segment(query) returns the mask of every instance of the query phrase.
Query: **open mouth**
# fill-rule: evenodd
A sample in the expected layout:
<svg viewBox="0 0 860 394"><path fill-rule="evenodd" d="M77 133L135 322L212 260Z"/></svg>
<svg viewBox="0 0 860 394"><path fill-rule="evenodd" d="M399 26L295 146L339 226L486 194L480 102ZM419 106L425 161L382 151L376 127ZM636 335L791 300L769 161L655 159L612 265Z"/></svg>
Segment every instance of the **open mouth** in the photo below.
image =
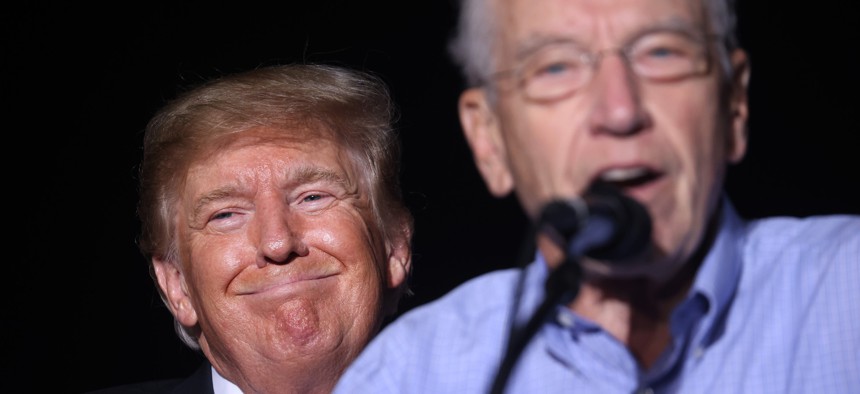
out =
<svg viewBox="0 0 860 394"><path fill-rule="evenodd" d="M638 166L634 167L612 168L598 174L595 180L609 184L621 189L631 189L646 185L656 180L662 176L660 172L645 166Z"/></svg>

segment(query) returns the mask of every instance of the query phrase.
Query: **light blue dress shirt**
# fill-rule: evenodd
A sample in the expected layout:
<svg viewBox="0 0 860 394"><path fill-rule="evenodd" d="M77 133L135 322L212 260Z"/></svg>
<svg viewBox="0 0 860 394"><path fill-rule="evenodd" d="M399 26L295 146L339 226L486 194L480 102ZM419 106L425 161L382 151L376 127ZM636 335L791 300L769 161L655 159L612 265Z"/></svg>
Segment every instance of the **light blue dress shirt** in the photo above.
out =
<svg viewBox="0 0 860 394"><path fill-rule="evenodd" d="M703 262L688 297L675 309L670 320L674 341L650 370L642 370L625 346L595 324L559 306L551 320L542 326L522 353L506 387L508 393L860 393L860 216L834 215L804 218L785 217L743 221L724 197L721 227L711 250ZM525 273L526 285L517 315L522 323L543 299L543 284L549 271L540 256L524 270L510 269L488 273L468 281L436 301L411 310L387 326L348 369L334 390L338 394L365 393L488 393L505 349L511 311L520 271Z"/></svg>

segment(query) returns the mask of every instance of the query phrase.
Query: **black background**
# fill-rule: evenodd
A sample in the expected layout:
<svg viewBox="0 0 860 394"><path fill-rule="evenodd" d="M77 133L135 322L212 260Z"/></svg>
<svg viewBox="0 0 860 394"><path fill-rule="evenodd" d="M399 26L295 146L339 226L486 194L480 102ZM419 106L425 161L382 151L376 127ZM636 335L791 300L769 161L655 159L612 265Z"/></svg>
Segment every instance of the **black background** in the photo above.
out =
<svg viewBox="0 0 860 394"><path fill-rule="evenodd" d="M404 142L403 185L415 217L413 296L404 303L403 311L435 298L465 280L490 269L512 266L521 247L525 221L513 198L490 198L473 165L458 124L455 104L462 82L444 50L455 19L451 0L421 2L321 0L312 5L152 1L81 6L56 2L5 7L3 15L3 187L7 214L4 236L1 392L41 392L57 386L60 392L78 392L119 383L186 375L196 365L196 356L182 346L172 330L172 319L158 298L134 243L136 233L134 169L140 156L141 130L154 111L181 88L217 75L275 63L312 62L342 64L378 73L389 83L402 115L398 126ZM859 213L860 128L857 124L860 58L856 17L837 1L800 2L740 0L741 39L752 57L750 145L746 161L730 170L727 188L741 214L752 217L779 214L802 216L842 212Z"/></svg>

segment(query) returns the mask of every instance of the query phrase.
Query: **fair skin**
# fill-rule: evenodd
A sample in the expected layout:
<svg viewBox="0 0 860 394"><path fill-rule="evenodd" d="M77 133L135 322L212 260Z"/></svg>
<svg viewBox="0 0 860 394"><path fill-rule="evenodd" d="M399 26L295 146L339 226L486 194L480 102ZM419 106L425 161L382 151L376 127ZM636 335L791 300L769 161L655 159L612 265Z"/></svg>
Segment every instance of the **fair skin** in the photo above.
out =
<svg viewBox="0 0 860 394"><path fill-rule="evenodd" d="M551 198L578 196L593 182L614 172L633 174L622 190L645 206L653 219L652 253L620 267L584 258L586 278L570 308L597 323L629 347L642 366L648 368L669 342L668 319L672 309L682 297L696 270L684 269L703 239L717 208L726 165L741 160L745 152L747 108L746 86L749 72L745 54L739 49L730 55L734 71L726 90L720 62L713 60L709 72L669 83L645 81L633 74L622 56L604 55L591 81L574 94L552 102L531 102L518 90L500 91L497 103L490 102L484 88L471 88L462 94L459 105L462 125L477 165L491 193L500 197L515 191L524 209L533 219ZM596 51L623 46L641 32L665 26L700 31L707 28L701 3L687 0L514 0L494 3L504 28L499 33L494 50L501 70L512 66L529 45L549 40L572 40ZM541 237L537 244L553 267L561 263L561 254L552 243Z"/></svg>
<svg viewBox="0 0 860 394"><path fill-rule="evenodd" d="M167 296L172 313L184 326L198 329L200 348L220 374L248 393L278 392L328 393L347 364L359 353L382 323L385 288L395 288L405 281L410 262L407 234L400 234L392 241L384 240L371 212L368 192L344 151L327 138L269 138L274 134L265 129L250 132L268 138L263 141L245 136L191 165L177 206L176 225L180 263L155 259L154 264L158 282Z"/></svg>

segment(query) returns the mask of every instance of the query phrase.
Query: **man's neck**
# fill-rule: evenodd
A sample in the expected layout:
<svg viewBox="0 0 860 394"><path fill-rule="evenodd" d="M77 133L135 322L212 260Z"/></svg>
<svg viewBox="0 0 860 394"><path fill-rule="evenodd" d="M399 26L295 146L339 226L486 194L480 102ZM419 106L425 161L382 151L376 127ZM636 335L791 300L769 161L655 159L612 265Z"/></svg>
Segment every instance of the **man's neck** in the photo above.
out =
<svg viewBox="0 0 860 394"><path fill-rule="evenodd" d="M690 264L682 269L677 276L668 283L657 285L645 279L607 280L584 282L581 286L578 297L570 303L570 308L575 312L595 322L621 342L626 345L642 367L647 369L654 363L671 341L670 320L672 311L685 297L695 277L696 264Z"/></svg>
<svg viewBox="0 0 860 394"><path fill-rule="evenodd" d="M595 322L628 347L633 355L644 369L649 369L672 341L670 322L673 311L686 297L695 280L697 272L716 238L721 223L719 207L714 214L702 240L696 250L668 281L658 282L644 278L616 279L593 279L583 281L577 297L569 305L571 310Z"/></svg>

